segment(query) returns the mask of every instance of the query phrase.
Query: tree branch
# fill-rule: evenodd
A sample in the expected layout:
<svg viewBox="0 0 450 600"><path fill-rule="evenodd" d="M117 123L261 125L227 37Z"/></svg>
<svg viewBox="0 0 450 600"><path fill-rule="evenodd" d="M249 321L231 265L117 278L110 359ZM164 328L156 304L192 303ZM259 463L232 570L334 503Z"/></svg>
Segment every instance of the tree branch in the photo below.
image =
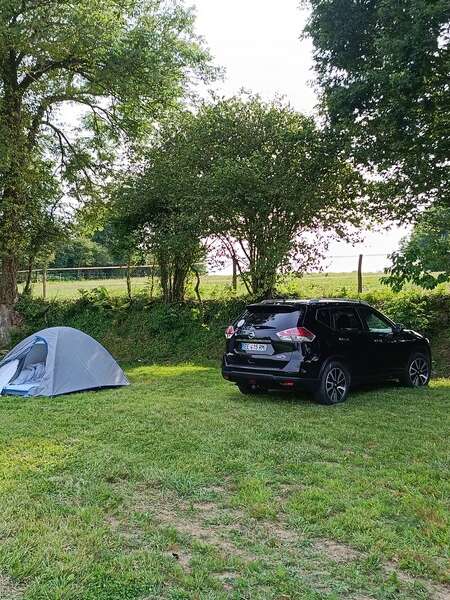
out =
<svg viewBox="0 0 450 600"><path fill-rule="evenodd" d="M79 66L82 62L81 58L69 57L59 61L49 61L46 63L40 65L36 64L32 71L31 71L24 76L18 87L22 91L26 90L35 82L48 72L60 69L70 69L70 67Z"/></svg>
<svg viewBox="0 0 450 600"><path fill-rule="evenodd" d="M77 156L78 153L76 149L67 137L62 130L61 130L48 120L43 122L43 125L47 126L53 130L57 135L62 156L65 157L65 153L64 142L70 150L73 156ZM94 186L92 179L87 170L84 166L81 166L81 169L85 176L91 188L95 187Z"/></svg>

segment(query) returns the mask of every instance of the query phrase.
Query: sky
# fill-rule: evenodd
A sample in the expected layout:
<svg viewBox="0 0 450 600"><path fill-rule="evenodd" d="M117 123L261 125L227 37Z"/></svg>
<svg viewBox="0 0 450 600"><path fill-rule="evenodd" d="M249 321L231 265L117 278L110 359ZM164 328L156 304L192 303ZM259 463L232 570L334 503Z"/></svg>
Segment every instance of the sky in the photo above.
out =
<svg viewBox="0 0 450 600"><path fill-rule="evenodd" d="M312 115L317 99L313 85L313 67L312 46L309 40L299 40L308 13L299 9L299 0L194 0L197 16L197 32L203 36L215 59L215 63L225 68L225 80L215 86L216 91L221 91L225 95L232 95L242 88L258 93L268 100L277 95L283 96L298 110ZM363 268L367 271L382 270L388 263L386 255L397 249L400 239L407 234L408 228L393 227L389 230L362 233L363 241L355 246L341 242L331 242L328 254L339 258L328 259L325 266L328 271L355 271L358 253L365 254Z"/></svg>

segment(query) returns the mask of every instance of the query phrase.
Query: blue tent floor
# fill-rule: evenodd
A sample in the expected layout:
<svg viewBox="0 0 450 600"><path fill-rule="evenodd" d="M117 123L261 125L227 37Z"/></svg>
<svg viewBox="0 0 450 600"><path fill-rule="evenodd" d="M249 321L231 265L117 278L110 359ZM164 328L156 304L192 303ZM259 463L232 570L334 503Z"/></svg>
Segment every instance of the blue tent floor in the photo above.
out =
<svg viewBox="0 0 450 600"><path fill-rule="evenodd" d="M3 395L16 396L27 396L32 388L38 384L35 381L34 383L22 384L6 386L2 392Z"/></svg>

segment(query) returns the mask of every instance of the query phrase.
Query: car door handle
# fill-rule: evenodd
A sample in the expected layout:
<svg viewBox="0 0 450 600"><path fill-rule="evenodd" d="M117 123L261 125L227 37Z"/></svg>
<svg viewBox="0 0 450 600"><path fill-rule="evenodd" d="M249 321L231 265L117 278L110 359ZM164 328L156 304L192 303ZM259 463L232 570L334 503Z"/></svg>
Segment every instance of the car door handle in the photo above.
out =
<svg viewBox="0 0 450 600"><path fill-rule="evenodd" d="M340 340L338 341L349 342L350 342L350 338L341 337L337 338Z"/></svg>

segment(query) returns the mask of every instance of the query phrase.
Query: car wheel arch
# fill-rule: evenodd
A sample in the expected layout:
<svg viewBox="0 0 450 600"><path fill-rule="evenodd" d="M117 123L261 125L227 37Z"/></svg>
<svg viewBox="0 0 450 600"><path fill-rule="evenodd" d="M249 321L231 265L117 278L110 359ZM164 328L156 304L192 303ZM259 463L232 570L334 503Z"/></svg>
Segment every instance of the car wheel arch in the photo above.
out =
<svg viewBox="0 0 450 600"><path fill-rule="evenodd" d="M328 357L323 363L320 370L319 375L319 379L321 379L324 372L330 363L334 362L338 362L342 364L346 369L352 378L352 372L349 364L345 356L339 354L335 354Z"/></svg>

